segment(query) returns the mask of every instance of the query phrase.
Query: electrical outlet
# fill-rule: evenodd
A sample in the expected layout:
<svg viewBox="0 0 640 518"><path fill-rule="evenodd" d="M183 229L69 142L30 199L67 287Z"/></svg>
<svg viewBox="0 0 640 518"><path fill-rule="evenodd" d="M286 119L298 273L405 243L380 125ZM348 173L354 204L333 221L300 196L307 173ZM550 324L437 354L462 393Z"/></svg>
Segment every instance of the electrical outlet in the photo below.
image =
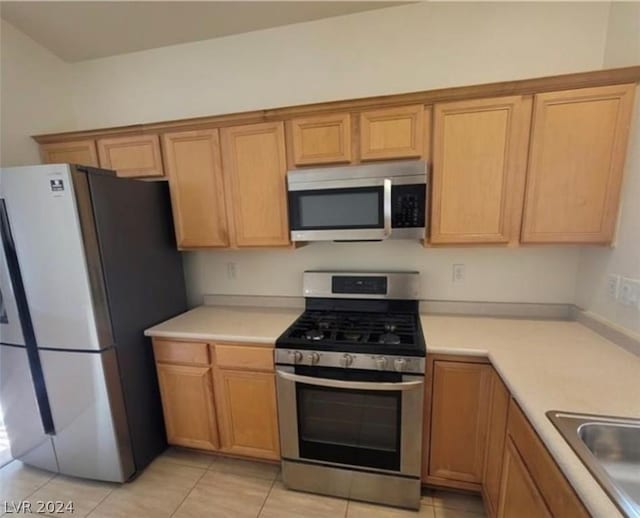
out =
<svg viewBox="0 0 640 518"><path fill-rule="evenodd" d="M232 280L236 279L237 273L237 266L235 262L228 262L227 265L227 278Z"/></svg>
<svg viewBox="0 0 640 518"><path fill-rule="evenodd" d="M465 264L453 264L452 273L452 282L455 284L460 284L464 282L465 276Z"/></svg>
<svg viewBox="0 0 640 518"><path fill-rule="evenodd" d="M621 303L625 305L631 306L635 305L640 307L640 281L634 279L623 277L620 285L620 289L619 298Z"/></svg>
<svg viewBox="0 0 640 518"><path fill-rule="evenodd" d="M606 287L608 296L613 299L618 299L619 295L620 285L620 275L614 274L609 274L607 277L607 285Z"/></svg>

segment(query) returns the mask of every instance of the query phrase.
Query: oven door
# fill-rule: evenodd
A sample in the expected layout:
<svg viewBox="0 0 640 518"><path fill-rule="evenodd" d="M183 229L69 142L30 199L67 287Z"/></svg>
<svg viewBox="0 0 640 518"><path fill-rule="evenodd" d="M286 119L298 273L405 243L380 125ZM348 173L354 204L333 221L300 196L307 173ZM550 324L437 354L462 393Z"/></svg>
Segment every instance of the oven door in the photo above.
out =
<svg viewBox="0 0 640 518"><path fill-rule="evenodd" d="M419 477L420 471L424 377L372 371L360 371L323 367L277 366L277 387L282 458L288 460L347 467Z"/></svg>
<svg viewBox="0 0 640 518"><path fill-rule="evenodd" d="M338 186L326 181L322 188L304 188L295 190L290 187L288 194L289 218L292 241L306 241L329 240L341 241L364 240L383 240L390 237L392 229L392 180L388 179L368 179L346 182L335 182L342 184L347 183L351 186Z"/></svg>

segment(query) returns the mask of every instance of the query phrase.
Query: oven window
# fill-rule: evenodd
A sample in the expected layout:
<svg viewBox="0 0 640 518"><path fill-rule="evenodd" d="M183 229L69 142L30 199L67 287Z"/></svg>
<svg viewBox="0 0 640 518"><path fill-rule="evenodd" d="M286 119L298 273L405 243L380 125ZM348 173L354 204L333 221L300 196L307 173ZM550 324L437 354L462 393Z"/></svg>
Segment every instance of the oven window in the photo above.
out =
<svg viewBox="0 0 640 518"><path fill-rule="evenodd" d="M382 228L383 220L382 189L378 187L371 188L356 188L310 191L295 191L289 193L292 229L300 230L347 229L370 228Z"/></svg>
<svg viewBox="0 0 640 518"><path fill-rule="evenodd" d="M296 383L297 396L300 456L304 458L363 467L369 467L396 471L400 471L400 447L401 391L369 391L328 388Z"/></svg>

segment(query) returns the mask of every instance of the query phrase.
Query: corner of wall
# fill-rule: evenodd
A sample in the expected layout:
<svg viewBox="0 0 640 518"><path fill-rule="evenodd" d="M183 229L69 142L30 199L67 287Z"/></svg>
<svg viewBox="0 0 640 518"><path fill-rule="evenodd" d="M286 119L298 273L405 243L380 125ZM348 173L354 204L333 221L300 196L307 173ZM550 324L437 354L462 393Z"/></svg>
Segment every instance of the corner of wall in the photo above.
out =
<svg viewBox="0 0 640 518"><path fill-rule="evenodd" d="M75 118L71 105L72 95L70 73L71 65L65 62L15 27L4 20L0 20L0 87L2 94L0 98L0 162L2 166L17 165L27 165L39 162L37 144L30 138L33 134L74 129Z"/></svg>

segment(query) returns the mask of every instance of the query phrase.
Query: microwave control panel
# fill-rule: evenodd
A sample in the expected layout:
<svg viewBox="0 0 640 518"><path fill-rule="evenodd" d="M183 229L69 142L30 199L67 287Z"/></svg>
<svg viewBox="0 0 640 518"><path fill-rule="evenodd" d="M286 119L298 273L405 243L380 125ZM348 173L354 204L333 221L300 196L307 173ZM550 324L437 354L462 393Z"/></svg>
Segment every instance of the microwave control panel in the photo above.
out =
<svg viewBox="0 0 640 518"><path fill-rule="evenodd" d="M392 188L392 228L425 227L426 197L426 188L425 184L417 184L415 185L394 185Z"/></svg>

